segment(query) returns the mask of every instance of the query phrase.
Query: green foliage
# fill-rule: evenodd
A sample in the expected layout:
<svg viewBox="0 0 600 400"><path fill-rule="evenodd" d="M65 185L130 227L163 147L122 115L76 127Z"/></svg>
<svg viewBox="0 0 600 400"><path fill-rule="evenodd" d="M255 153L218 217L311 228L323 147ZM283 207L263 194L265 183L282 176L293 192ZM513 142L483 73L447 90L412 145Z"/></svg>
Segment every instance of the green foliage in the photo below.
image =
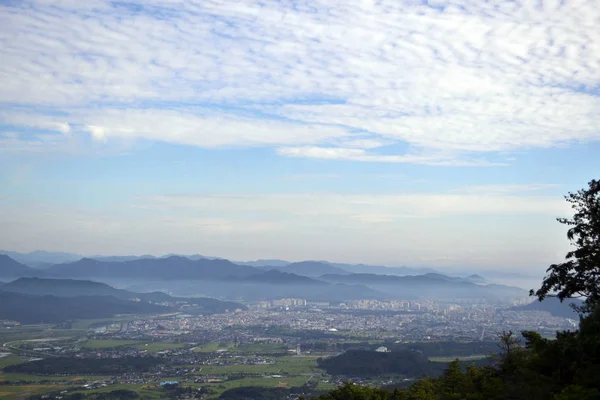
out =
<svg viewBox="0 0 600 400"><path fill-rule="evenodd" d="M600 180L593 180L588 183L589 188L580 190L575 193L570 193L565 197L575 211L572 219L558 218L559 222L569 227L567 235L575 249L567 253L565 262L551 265L547 270L548 274L545 278L540 289L536 291L531 291L532 295L536 295L540 301L546 297L555 293L561 301L568 298L577 297L585 297L587 305L600 301ZM583 311L587 311L584 307Z"/></svg>
<svg viewBox="0 0 600 400"><path fill-rule="evenodd" d="M289 395L289 390L284 388L273 388L251 387L241 387L227 390L220 395L219 399L226 400L278 400L285 398Z"/></svg>
<svg viewBox="0 0 600 400"><path fill-rule="evenodd" d="M347 382L346 384L327 394L319 397L320 400L381 400L404 399L402 398L391 397L397 392L391 392L381 389L357 386Z"/></svg>

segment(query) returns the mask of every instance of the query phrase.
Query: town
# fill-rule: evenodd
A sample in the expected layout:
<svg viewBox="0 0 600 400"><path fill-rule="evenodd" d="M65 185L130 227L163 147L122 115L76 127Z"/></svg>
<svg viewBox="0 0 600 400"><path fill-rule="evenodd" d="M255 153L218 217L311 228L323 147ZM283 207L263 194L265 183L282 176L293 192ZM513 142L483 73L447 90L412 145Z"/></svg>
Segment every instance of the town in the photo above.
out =
<svg viewBox="0 0 600 400"><path fill-rule="evenodd" d="M320 366L320 360L336 356L352 348L378 352L388 352L421 345L431 362L445 363L455 357L467 362L483 362L494 349L499 334L505 331L535 330L549 336L560 330L575 330L578 323L572 319L552 316L548 312L523 310L517 307L480 301L476 302L399 301L387 302L373 300L351 301L339 304L312 303L302 299L283 298L251 304L247 309L204 315L174 314L145 316L123 315L104 320L80 321L65 325L40 327L39 338L7 341L3 346L5 372L1 376L0 384L3 389L28 387L34 393L46 393L44 399L60 398L69 393L107 392L125 388L151 396L168 391L175 398L216 398L239 387L258 386L286 389L292 398L333 388L349 380L362 384L381 385L408 382L415 378L407 375L359 376L341 376L330 374ZM110 373L101 366L87 370L79 365L46 366L38 371L21 366L35 363L17 364L23 361L54 362L58 360L83 360L89 365L106 362L144 360L144 366L128 367L117 373ZM4 333L32 328L9 321L1 321ZM441 344L450 348L447 352L431 351ZM11 370L9 360L14 361L16 366ZM173 391L173 387L191 389Z"/></svg>

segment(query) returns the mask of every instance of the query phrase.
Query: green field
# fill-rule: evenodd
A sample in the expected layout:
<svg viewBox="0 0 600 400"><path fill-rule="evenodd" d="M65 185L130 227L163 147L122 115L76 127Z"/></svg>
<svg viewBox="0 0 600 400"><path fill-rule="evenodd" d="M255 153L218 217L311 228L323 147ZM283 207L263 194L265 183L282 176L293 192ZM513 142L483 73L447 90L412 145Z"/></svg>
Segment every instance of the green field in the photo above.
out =
<svg viewBox="0 0 600 400"><path fill-rule="evenodd" d="M126 340L89 340L83 343L82 347L88 349L94 349L98 350L123 347L133 347L144 350L150 353L154 353L165 350L182 348L186 345L182 344L155 342L150 342Z"/></svg>
<svg viewBox="0 0 600 400"><path fill-rule="evenodd" d="M0 330L0 345L9 342L21 341L45 338L70 337L76 337L82 335L85 331L73 329L53 329L48 326L24 326L22 327L16 327L4 330Z"/></svg>
<svg viewBox="0 0 600 400"><path fill-rule="evenodd" d="M285 352L289 349L286 345L274 343L254 343L250 344L243 344L230 349L234 352L238 353L259 354L280 353Z"/></svg>
<svg viewBox="0 0 600 400"><path fill-rule="evenodd" d="M234 346L233 344L225 343L211 343L207 344L201 345L194 349L194 352L201 352L205 353L210 352L214 352L218 350L231 350L235 347Z"/></svg>
<svg viewBox="0 0 600 400"><path fill-rule="evenodd" d="M222 366L218 365L209 365L193 366L197 368L197 374L206 375L217 375L221 376L243 374L254 374L258 375L271 374L288 374L292 375L303 374L320 373L324 372L317 367L316 357L277 357L274 364L244 364L226 365Z"/></svg>
<svg viewBox="0 0 600 400"><path fill-rule="evenodd" d="M90 340L83 342L82 347L89 349L97 349L97 350L114 348L126 346L131 346L143 344L143 343L139 341L119 340Z"/></svg>
<svg viewBox="0 0 600 400"><path fill-rule="evenodd" d="M283 387L287 388L304 385L307 381L314 380L320 389L327 390L332 388L332 384L320 382L317 377L311 374L320 375L323 371L318 368L316 357L309 357L285 356L275 358L274 364L256 365L247 365L243 364L226 366L186 366L190 368L196 368L196 376L206 375L223 376L226 380L222 382L208 383L194 383L194 376L187 379L175 378L161 378L161 380L175 380L182 381L182 386L190 386L197 387L204 386L214 391L210 398L216 398L226 390L246 386L257 386L270 388ZM63 390L77 385L79 380L90 382L103 379L106 377L92 376L62 377L58 376L41 376L21 374L5 374L0 376L0 380L13 381L44 382L43 384L18 386L0 386L0 398L15 398L58 390ZM128 384L119 384L92 390L87 390L83 393L92 393L107 392L120 389L133 390L139 393L141 398L159 399L163 391L154 385ZM90 341L92 346L107 348L122 345L128 341ZM241 379L227 380L227 376L246 374L252 375ZM156 345L153 349L163 349L169 343L150 343L149 345ZM220 348L218 344L214 344L210 349L216 349ZM269 375L282 375L282 377L273 378ZM61 385L53 385L52 382L61 382ZM135 342L135 346L139 346L140 342Z"/></svg>
<svg viewBox="0 0 600 400"><path fill-rule="evenodd" d="M477 355L463 356L453 356L433 357L429 357L429 360L435 362L439 362L448 363L453 361L457 359L460 361L477 361L485 359L490 356L489 355L481 354Z"/></svg>
<svg viewBox="0 0 600 400"><path fill-rule="evenodd" d="M154 353L165 350L177 349L185 347L185 344L168 343L158 342L151 342L149 343L142 343L135 346L136 347L145 350L149 353Z"/></svg>
<svg viewBox="0 0 600 400"><path fill-rule="evenodd" d="M256 377L252 377L227 381L208 384L183 384L186 386L198 387L203 386L213 390L215 392L207 397L210 399L215 399L219 397L221 393L227 390L242 387L250 387L248 386L270 388L281 387L288 388L301 386L307 383L307 381L314 379L309 376L296 376L294 377L270 378ZM335 387L330 383L324 383L318 382L318 388L324 390L330 390Z"/></svg>
<svg viewBox="0 0 600 400"><path fill-rule="evenodd" d="M20 356L15 355L11 355L0 357L0 369L1 369L7 366L12 365L19 364L25 362L26 360L25 358Z"/></svg>
<svg viewBox="0 0 600 400"><path fill-rule="evenodd" d="M196 352L215 352L219 350L226 350L229 352L240 354L277 354L284 353L289 349L286 345L275 343L253 343L236 345L232 343L209 343L207 344L199 345L193 350Z"/></svg>
<svg viewBox="0 0 600 400"><path fill-rule="evenodd" d="M25 385L21 386L0 386L0 399L11 399L26 398L33 395L37 394L41 394L58 390L62 388L61 386L51 385Z"/></svg>
<svg viewBox="0 0 600 400"><path fill-rule="evenodd" d="M5 374L0 374L0 381L13 381L36 382L48 381L51 382L70 382L75 383L79 381L94 381L108 378L104 376L58 376L40 375L36 375L17 373L7 373Z"/></svg>

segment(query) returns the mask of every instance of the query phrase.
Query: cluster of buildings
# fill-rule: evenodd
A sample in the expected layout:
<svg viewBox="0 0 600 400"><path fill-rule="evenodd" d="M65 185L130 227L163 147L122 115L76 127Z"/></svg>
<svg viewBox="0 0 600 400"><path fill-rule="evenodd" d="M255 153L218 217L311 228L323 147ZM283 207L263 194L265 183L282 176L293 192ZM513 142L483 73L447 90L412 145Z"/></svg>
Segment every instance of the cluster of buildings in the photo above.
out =
<svg viewBox="0 0 600 400"><path fill-rule="evenodd" d="M383 302L372 300L350 301L334 307L321 307L311 306L302 299L280 299L271 301L266 308L264 302L247 310L230 313L197 316L183 315L164 317L152 317L136 320L120 326L118 332L123 338L138 339L142 337L180 342L195 342L218 341L234 343L252 343L264 334L263 329L279 329L288 332L320 332L343 337L349 334L365 336L375 339L396 338L400 340L495 340L498 333L507 330L536 330L542 334L575 328L574 322L564 318L552 317L549 313L532 311L516 311L487 304L442 304L430 301L415 302L411 301Z"/></svg>

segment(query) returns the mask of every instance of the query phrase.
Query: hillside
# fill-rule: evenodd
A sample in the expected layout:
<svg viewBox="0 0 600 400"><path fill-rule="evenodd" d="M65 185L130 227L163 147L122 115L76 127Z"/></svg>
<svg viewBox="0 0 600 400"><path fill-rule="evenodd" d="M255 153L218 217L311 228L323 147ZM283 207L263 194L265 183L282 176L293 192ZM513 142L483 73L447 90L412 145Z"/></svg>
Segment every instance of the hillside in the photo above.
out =
<svg viewBox="0 0 600 400"><path fill-rule="evenodd" d="M183 298L173 297L161 292L142 293L138 293L120 289L116 289L106 284L87 280L57 279L25 278L21 278L11 282L7 283L0 287L2 291L7 292L38 296L43 296L47 295L51 296L68 298L84 296L109 296L123 300L139 299L144 302L161 303L165 303L186 302L199 308L198 312L222 312L226 310L245 309L246 307L238 303L230 302L224 302L219 300L208 298Z"/></svg>
<svg viewBox="0 0 600 400"><path fill-rule="evenodd" d="M81 296L73 297L37 296L25 294L0 291L0 319L15 320L23 324L46 323L57 323L69 320L97 318L108 318L118 314L139 314L162 313L172 311L174 309L144 302L135 302L116 298L112 296Z"/></svg>
<svg viewBox="0 0 600 400"><path fill-rule="evenodd" d="M396 374L403 375L407 377L417 377L437 375L441 370L440 365L430 361L422 354L418 352L409 350L405 350L383 353L367 350L350 350L340 355L325 359L318 359L319 367L325 369L328 374L357 377L379 377L392 374Z"/></svg>
<svg viewBox="0 0 600 400"><path fill-rule="evenodd" d="M41 273L33 269L16 261L10 257L4 254L0 254L0 278L13 279L17 277L28 276L35 276Z"/></svg>

